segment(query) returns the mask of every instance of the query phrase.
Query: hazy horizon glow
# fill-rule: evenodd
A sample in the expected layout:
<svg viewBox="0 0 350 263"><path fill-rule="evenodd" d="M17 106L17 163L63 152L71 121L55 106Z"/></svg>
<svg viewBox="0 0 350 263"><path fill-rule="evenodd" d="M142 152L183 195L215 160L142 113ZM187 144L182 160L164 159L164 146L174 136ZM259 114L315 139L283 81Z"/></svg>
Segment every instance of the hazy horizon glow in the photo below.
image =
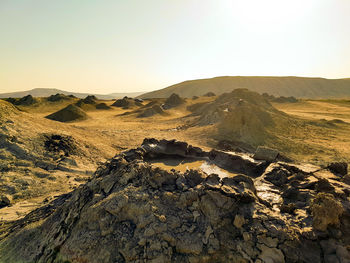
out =
<svg viewBox="0 0 350 263"><path fill-rule="evenodd" d="M298 76L336 78L350 78L350 0L344 0L238 0L178 0L174 1L154 0L143 1L139 0L118 1L112 0L89 1L2 0L0 4L0 92L20 91L35 88L54 88L78 92L105 93L147 91L159 89L185 80L229 75L254 76Z"/></svg>

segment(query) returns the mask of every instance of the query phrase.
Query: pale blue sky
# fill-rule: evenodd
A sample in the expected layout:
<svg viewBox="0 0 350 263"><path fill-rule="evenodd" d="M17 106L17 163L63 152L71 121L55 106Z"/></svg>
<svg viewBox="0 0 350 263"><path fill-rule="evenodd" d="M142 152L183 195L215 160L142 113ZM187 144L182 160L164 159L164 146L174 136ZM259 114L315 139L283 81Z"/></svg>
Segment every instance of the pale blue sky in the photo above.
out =
<svg viewBox="0 0 350 263"><path fill-rule="evenodd" d="M24 90L41 87L48 87L74 91L102 93L155 90L184 80L227 75L261 75L276 76L289 75L334 78L350 77L350 0L169 0L90 0L0 0L0 92Z"/></svg>

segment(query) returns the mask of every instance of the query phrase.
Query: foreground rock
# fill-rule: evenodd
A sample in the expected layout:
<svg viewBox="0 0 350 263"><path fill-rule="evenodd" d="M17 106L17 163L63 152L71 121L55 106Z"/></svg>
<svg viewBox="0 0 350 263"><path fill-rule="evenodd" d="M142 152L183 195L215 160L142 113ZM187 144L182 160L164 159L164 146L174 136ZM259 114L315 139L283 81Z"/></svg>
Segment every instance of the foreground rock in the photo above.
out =
<svg viewBox="0 0 350 263"><path fill-rule="evenodd" d="M322 170L323 178L319 177L321 169L307 170L300 166L279 162L255 161L248 156L236 155L214 150L207 152L183 142L151 139L145 139L141 147L124 152L99 167L92 180L69 194L58 198L55 202L33 212L22 220L13 223L0 233L4 237L0 244L0 262L276 262L348 262L350 258L348 249L350 244L350 219L349 186L327 170ZM183 172L160 168L151 164L165 158L170 159L180 159L184 162L207 162L230 171L230 176L221 177L217 174L208 174L199 168Z"/></svg>
<svg viewBox="0 0 350 263"><path fill-rule="evenodd" d="M276 160L279 154L279 153L277 150L266 147L259 146L256 151L253 158L259 160L264 160L269 161L271 162Z"/></svg>

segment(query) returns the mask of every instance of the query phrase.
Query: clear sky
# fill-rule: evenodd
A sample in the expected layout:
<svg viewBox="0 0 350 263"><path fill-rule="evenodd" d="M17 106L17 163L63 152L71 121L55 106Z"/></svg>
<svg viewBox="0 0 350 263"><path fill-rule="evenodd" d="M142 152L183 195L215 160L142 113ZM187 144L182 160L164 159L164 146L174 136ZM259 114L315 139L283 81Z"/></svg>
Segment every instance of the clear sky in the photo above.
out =
<svg viewBox="0 0 350 263"><path fill-rule="evenodd" d="M0 92L6 92L24 90L35 88L55 88L72 91L101 93L143 91L159 89L185 80L227 75L312 76L331 78L341 78L350 77L350 0L79 0L0 0Z"/></svg>

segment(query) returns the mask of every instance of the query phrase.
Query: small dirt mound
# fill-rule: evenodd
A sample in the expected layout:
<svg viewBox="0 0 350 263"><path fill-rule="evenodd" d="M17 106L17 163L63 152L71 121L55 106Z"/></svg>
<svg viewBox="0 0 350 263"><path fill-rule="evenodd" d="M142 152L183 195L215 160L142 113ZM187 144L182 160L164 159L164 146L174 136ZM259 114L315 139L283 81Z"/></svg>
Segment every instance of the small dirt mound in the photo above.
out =
<svg viewBox="0 0 350 263"><path fill-rule="evenodd" d="M202 96L208 97L212 97L217 95L213 92L209 92L205 94Z"/></svg>
<svg viewBox="0 0 350 263"><path fill-rule="evenodd" d="M64 101L62 100L67 100L71 99L70 97L63 94L61 94L57 93L57 94L49 96L47 99L47 101L53 102Z"/></svg>
<svg viewBox="0 0 350 263"><path fill-rule="evenodd" d="M10 117L14 114L18 114L19 111L18 110L13 104L5 100L1 100L0 98L0 119L1 121L3 117L4 118L8 119Z"/></svg>
<svg viewBox="0 0 350 263"><path fill-rule="evenodd" d="M31 95L26 95L28 96L25 96L21 98L15 102L15 105L22 106L29 106L34 104L38 101Z"/></svg>
<svg viewBox="0 0 350 263"><path fill-rule="evenodd" d="M90 95L83 99L80 99L76 104L77 106L82 108L83 107L85 106L83 105L96 105L97 103L97 98L95 96L91 95Z"/></svg>
<svg viewBox="0 0 350 263"><path fill-rule="evenodd" d="M178 94L173 93L165 102L163 106L163 109L167 110L168 109L176 107L181 105L186 102L185 101L185 100L181 98Z"/></svg>
<svg viewBox="0 0 350 263"><path fill-rule="evenodd" d="M87 115L84 111L75 105L71 104L66 107L54 113L47 116L46 117L46 118L57 121L64 122L80 121L81 120L87 119L88 116Z"/></svg>
<svg viewBox="0 0 350 263"><path fill-rule="evenodd" d="M271 95L267 93L263 93L262 96L266 99L272 102L283 103L294 103L298 102L298 98L297 100L294 96L286 97L284 96L276 97L273 95Z"/></svg>
<svg viewBox="0 0 350 263"><path fill-rule="evenodd" d="M21 98L10 98L4 99L7 101L13 104L13 105L20 106L29 106L34 104L37 103L37 99L35 99L32 95L28 95Z"/></svg>
<svg viewBox="0 0 350 263"><path fill-rule="evenodd" d="M247 103L243 103L237 105L233 111L227 113L229 114L224 114L222 121L218 125L220 132L223 136L233 138L237 138L237 140L249 143L253 145L257 145L262 144L269 136L269 134L265 127L271 127L275 124L270 113L254 105L251 105Z"/></svg>
<svg viewBox="0 0 350 263"><path fill-rule="evenodd" d="M108 110L112 108L105 103L100 103L96 105L96 109L103 110Z"/></svg>
<svg viewBox="0 0 350 263"><path fill-rule="evenodd" d="M116 100L111 106L118 107L120 107L124 109L128 109L137 106L142 106L142 101L141 103L138 99L136 100L132 98L126 97L124 97L124 98Z"/></svg>
<svg viewBox="0 0 350 263"><path fill-rule="evenodd" d="M75 154L79 152L77 145L77 144L73 138L73 137L65 135L55 134L46 134L44 135L45 139L44 143L46 150L56 155L69 156L73 154Z"/></svg>
<svg viewBox="0 0 350 263"><path fill-rule="evenodd" d="M145 117L150 117L156 115L164 115L166 114L160 105L153 105L152 107L148 108L147 108L136 117L142 118Z"/></svg>
<svg viewBox="0 0 350 263"><path fill-rule="evenodd" d="M18 101L18 105L23 105L28 106L36 103L36 99L31 95L28 95L22 98Z"/></svg>
<svg viewBox="0 0 350 263"><path fill-rule="evenodd" d="M86 104L96 104L98 99L97 98L97 97L93 95L90 95L86 97L87 98L82 99L82 103L83 102Z"/></svg>
<svg viewBox="0 0 350 263"><path fill-rule="evenodd" d="M98 99L94 96L92 95L90 95L83 99L81 99L77 102L74 104L83 110L85 111L94 110L95 110L98 103Z"/></svg>

